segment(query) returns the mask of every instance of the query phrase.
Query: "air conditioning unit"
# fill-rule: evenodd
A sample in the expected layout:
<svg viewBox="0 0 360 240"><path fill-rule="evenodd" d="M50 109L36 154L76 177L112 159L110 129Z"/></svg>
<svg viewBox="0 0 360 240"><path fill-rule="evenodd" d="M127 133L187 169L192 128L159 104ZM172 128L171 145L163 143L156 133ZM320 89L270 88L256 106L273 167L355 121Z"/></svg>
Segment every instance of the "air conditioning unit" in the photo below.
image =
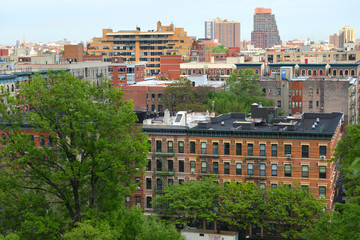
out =
<svg viewBox="0 0 360 240"><path fill-rule="evenodd" d="M289 159L291 158L291 154L285 154L285 157Z"/></svg>
<svg viewBox="0 0 360 240"><path fill-rule="evenodd" d="M321 155L320 158L321 160L325 160L326 158L326 156L325 155Z"/></svg>

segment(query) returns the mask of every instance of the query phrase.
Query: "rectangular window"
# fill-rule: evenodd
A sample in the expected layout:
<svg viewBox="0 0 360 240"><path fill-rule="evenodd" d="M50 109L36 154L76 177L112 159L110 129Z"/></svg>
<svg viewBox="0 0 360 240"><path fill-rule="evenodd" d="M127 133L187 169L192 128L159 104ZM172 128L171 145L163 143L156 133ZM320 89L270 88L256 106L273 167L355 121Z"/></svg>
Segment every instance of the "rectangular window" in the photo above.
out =
<svg viewBox="0 0 360 240"><path fill-rule="evenodd" d="M303 165L302 168L302 177L307 178L309 177L309 166L307 165Z"/></svg>
<svg viewBox="0 0 360 240"><path fill-rule="evenodd" d="M236 175L241 175L242 173L242 164L240 163L236 163Z"/></svg>
<svg viewBox="0 0 360 240"><path fill-rule="evenodd" d="M190 142L190 153L195 154L195 142Z"/></svg>
<svg viewBox="0 0 360 240"><path fill-rule="evenodd" d="M313 108L313 101L309 101L309 107L310 109Z"/></svg>
<svg viewBox="0 0 360 240"><path fill-rule="evenodd" d="M181 160L179 162L179 172L184 172L184 162L185 161Z"/></svg>
<svg viewBox="0 0 360 240"><path fill-rule="evenodd" d="M272 144L271 147L271 156L273 157L277 157L277 144Z"/></svg>
<svg viewBox="0 0 360 240"><path fill-rule="evenodd" d="M320 186L319 189L319 198L326 198L326 187L324 186Z"/></svg>
<svg viewBox="0 0 360 240"><path fill-rule="evenodd" d="M146 197L146 207L148 208L152 208L152 197Z"/></svg>
<svg viewBox="0 0 360 240"><path fill-rule="evenodd" d="M150 178L146 178L146 189L152 189L152 179Z"/></svg>
<svg viewBox="0 0 360 240"><path fill-rule="evenodd" d="M306 192L309 192L309 186L307 185L301 185L301 189Z"/></svg>
<svg viewBox="0 0 360 240"><path fill-rule="evenodd" d="M218 148L218 144L219 143L215 142L213 144L213 154L219 154Z"/></svg>
<svg viewBox="0 0 360 240"><path fill-rule="evenodd" d="M214 174L218 174L219 173L218 168L218 162L213 162L213 170Z"/></svg>
<svg viewBox="0 0 360 240"><path fill-rule="evenodd" d="M247 148L247 152L248 156L253 156L253 144L248 144Z"/></svg>
<svg viewBox="0 0 360 240"><path fill-rule="evenodd" d="M173 160L168 160L168 171L174 171L173 164Z"/></svg>
<svg viewBox="0 0 360 240"><path fill-rule="evenodd" d="M265 190L266 187L265 183L260 183L260 185L259 186L261 190Z"/></svg>
<svg viewBox="0 0 360 240"><path fill-rule="evenodd" d="M253 175L253 163L248 163L247 167L247 171L248 175Z"/></svg>
<svg viewBox="0 0 360 240"><path fill-rule="evenodd" d="M201 142L201 154L205 154L207 153L206 149L207 150L206 146L206 142Z"/></svg>
<svg viewBox="0 0 360 240"><path fill-rule="evenodd" d="M271 166L272 172L272 176L277 176L277 164L272 164Z"/></svg>
<svg viewBox="0 0 360 240"><path fill-rule="evenodd" d="M277 184L271 184L271 188L277 188Z"/></svg>
<svg viewBox="0 0 360 240"><path fill-rule="evenodd" d="M319 149L319 153L321 159L322 155L325 159L326 157L326 146L320 146Z"/></svg>
<svg viewBox="0 0 360 240"><path fill-rule="evenodd" d="M260 163L260 176L266 176L266 166L263 162L261 165Z"/></svg>
<svg viewBox="0 0 360 240"><path fill-rule="evenodd" d="M174 180L172 179L168 179L168 186L173 185Z"/></svg>
<svg viewBox="0 0 360 240"><path fill-rule="evenodd" d="M260 144L260 156L266 156L265 145L266 144Z"/></svg>
<svg viewBox="0 0 360 240"><path fill-rule="evenodd" d="M309 158L309 145L302 145L302 158Z"/></svg>
<svg viewBox="0 0 360 240"><path fill-rule="evenodd" d="M146 166L147 171L151 171L152 169L151 163L151 159L148 159L147 168Z"/></svg>
<svg viewBox="0 0 360 240"><path fill-rule="evenodd" d="M205 161L202 161L201 164L201 173L207 173L207 166Z"/></svg>
<svg viewBox="0 0 360 240"><path fill-rule="evenodd" d="M230 163L226 162L224 164L224 174L230 174Z"/></svg>
<svg viewBox="0 0 360 240"><path fill-rule="evenodd" d="M285 157L287 155L291 155L291 148L292 146L288 144L285 144L285 149L284 147L285 152L284 150Z"/></svg>
<svg viewBox="0 0 360 240"><path fill-rule="evenodd" d="M162 150L162 144L161 140L156 140L156 152L161 152Z"/></svg>
<svg viewBox="0 0 360 240"><path fill-rule="evenodd" d="M291 165L289 164L285 164L284 167L285 177L291 177Z"/></svg>
<svg viewBox="0 0 360 240"><path fill-rule="evenodd" d="M184 142L183 141L179 141L178 144L178 152L180 153L184 153Z"/></svg>
<svg viewBox="0 0 360 240"><path fill-rule="evenodd" d="M173 141L168 141L168 153L173 153L174 152L173 149Z"/></svg>
<svg viewBox="0 0 360 240"><path fill-rule="evenodd" d="M159 160L156 160L156 164L157 166L156 167L157 171L162 171L162 164L161 160L157 159Z"/></svg>
<svg viewBox="0 0 360 240"><path fill-rule="evenodd" d="M149 148L149 152L153 151L151 149L151 140L148 140Z"/></svg>
<svg viewBox="0 0 360 240"><path fill-rule="evenodd" d="M190 173L194 174L195 173L196 173L195 161L190 161Z"/></svg>
<svg viewBox="0 0 360 240"><path fill-rule="evenodd" d="M230 153L230 148L229 143L224 143L224 155L229 155Z"/></svg>
<svg viewBox="0 0 360 240"><path fill-rule="evenodd" d="M326 178L326 166L320 166L319 169L319 178L327 179Z"/></svg>
<svg viewBox="0 0 360 240"><path fill-rule="evenodd" d="M141 206L141 197L139 196L137 196L135 197L136 207L140 208Z"/></svg>
<svg viewBox="0 0 360 240"><path fill-rule="evenodd" d="M242 155L242 144L240 143L236 143L236 155Z"/></svg>

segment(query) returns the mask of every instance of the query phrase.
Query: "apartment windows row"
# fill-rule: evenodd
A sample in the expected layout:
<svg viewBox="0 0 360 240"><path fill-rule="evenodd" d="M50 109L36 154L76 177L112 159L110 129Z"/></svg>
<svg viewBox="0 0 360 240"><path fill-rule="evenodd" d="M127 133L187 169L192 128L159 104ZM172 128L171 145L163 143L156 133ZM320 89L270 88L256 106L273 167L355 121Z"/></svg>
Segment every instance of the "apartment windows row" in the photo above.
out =
<svg viewBox="0 0 360 240"><path fill-rule="evenodd" d="M39 140L40 146L41 147L47 146L46 145L46 137L42 135L39 136L40 142ZM1 137L1 144L2 146L6 146L7 144L7 136L4 134L2 134ZM54 143L53 137L49 136L47 138L47 143L48 147L53 147ZM31 135L31 141L35 141L35 139L34 135Z"/></svg>
<svg viewBox="0 0 360 240"><path fill-rule="evenodd" d="M235 150L235 154L238 155L254 156L254 144L249 142L246 146L246 153L243 153L243 143L236 143ZM219 142L212 142L212 151L209 151L208 144L207 142L201 142L200 145L201 148L200 151L201 154L217 154L215 155L221 154L219 150ZM301 145L301 158L309 158L309 145ZM292 151L292 144L284 144L284 157L291 157ZM270 157L278 157L278 144L271 144ZM263 156L265 157L269 155L266 151L266 144L259 144L259 156ZM222 155L230 155L230 143L226 142L223 145L223 150ZM326 146L319 146L319 152L320 158L326 158L326 154L327 148ZM190 154L196 154L196 142L190 142Z"/></svg>
<svg viewBox="0 0 360 240"><path fill-rule="evenodd" d="M166 145L167 147L167 152L170 153L175 153L174 144L174 142L172 141L167 141ZM161 140L157 140L156 139L155 152L159 152L157 153L163 152L163 145ZM177 152L180 153L184 153L184 141L178 141L177 144ZM151 142L149 139L148 141L151 146Z"/></svg>
<svg viewBox="0 0 360 240"><path fill-rule="evenodd" d="M324 186L319 186L318 190L319 192L319 198L326 198L326 187ZM309 191L309 186L307 185L301 185L301 189L307 192ZM260 187L261 189L265 189L265 183L260 183ZM277 188L277 184L271 184L270 187L273 188ZM291 188L291 186L289 183L289 188Z"/></svg>
<svg viewBox="0 0 360 240"><path fill-rule="evenodd" d="M178 163L178 169L175 169L174 166L174 161L172 160L167 160L167 166L164 166L165 163L159 159L157 159L155 163L157 164L154 167L156 171L163 171L166 169L169 171L185 172L185 164L184 160L179 160ZM152 161L153 160L149 159L146 167L146 171L152 171Z"/></svg>

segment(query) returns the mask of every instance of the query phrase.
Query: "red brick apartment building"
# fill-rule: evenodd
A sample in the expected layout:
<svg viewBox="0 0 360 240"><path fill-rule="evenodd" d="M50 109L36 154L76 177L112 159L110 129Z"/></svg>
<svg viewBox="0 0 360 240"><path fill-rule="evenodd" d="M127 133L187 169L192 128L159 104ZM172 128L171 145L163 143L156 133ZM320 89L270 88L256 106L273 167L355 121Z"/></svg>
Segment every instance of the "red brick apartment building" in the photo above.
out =
<svg viewBox="0 0 360 240"><path fill-rule="evenodd" d="M143 194L138 196L141 201L141 206L145 212L152 212L154 207L151 203L155 196L162 193L162 189L168 184L177 184L183 181L198 180L213 173L221 184L232 181L254 182L262 188L268 189L277 186L279 182L290 185L298 183L304 188L312 192L315 196L325 198L327 209L333 209L334 201L338 190L337 186L338 174L334 163L325 160L331 158L334 149L341 135L344 115L340 113L303 113L300 118L286 117L277 117L277 108L264 108L253 103L251 119L247 118L244 113L233 113L212 117L208 113L201 116L180 111L173 120L168 113L161 119L146 120L143 125L143 131L148 134L151 145L151 151L148 155L149 162L141 186Z"/></svg>

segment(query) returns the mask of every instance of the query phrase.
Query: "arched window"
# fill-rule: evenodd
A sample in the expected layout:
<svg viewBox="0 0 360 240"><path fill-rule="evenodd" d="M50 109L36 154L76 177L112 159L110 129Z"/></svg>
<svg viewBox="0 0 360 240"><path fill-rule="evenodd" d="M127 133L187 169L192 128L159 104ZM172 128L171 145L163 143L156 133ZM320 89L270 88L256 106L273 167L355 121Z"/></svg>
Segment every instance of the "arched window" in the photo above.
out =
<svg viewBox="0 0 360 240"><path fill-rule="evenodd" d="M216 73L218 76L219 73L219 69L216 69Z"/></svg>
<svg viewBox="0 0 360 240"><path fill-rule="evenodd" d="M259 74L259 70L257 69L255 69L255 73L258 74Z"/></svg>
<svg viewBox="0 0 360 240"><path fill-rule="evenodd" d="M353 70L351 70L351 76L355 76L355 71Z"/></svg>
<svg viewBox="0 0 360 240"><path fill-rule="evenodd" d="M186 75L186 70L184 69L183 68L182 75Z"/></svg>
<svg viewBox="0 0 360 240"><path fill-rule="evenodd" d="M193 74L196 74L196 69L193 69Z"/></svg>
<svg viewBox="0 0 360 240"><path fill-rule="evenodd" d="M323 76L323 70L320 70L319 73L320 76Z"/></svg>
<svg viewBox="0 0 360 240"><path fill-rule="evenodd" d="M189 68L188 72L188 75L191 75L191 70Z"/></svg>
<svg viewBox="0 0 360 240"><path fill-rule="evenodd" d="M200 75L202 74L202 70L200 68L198 71L199 76Z"/></svg>
<svg viewBox="0 0 360 240"><path fill-rule="evenodd" d="M343 76L343 70L340 70L339 73L340 76Z"/></svg>
<svg viewBox="0 0 360 240"><path fill-rule="evenodd" d="M317 71L315 70L313 70L313 76L316 76L317 75Z"/></svg>
<svg viewBox="0 0 360 240"><path fill-rule="evenodd" d="M306 71L304 70L303 69L301 75L304 76L306 75Z"/></svg>
<svg viewBox="0 0 360 240"><path fill-rule="evenodd" d="M11 88L11 92L14 92L14 85L12 83Z"/></svg>
<svg viewBox="0 0 360 240"><path fill-rule="evenodd" d="M229 69L225 70L227 71L227 75L230 75L230 70Z"/></svg>
<svg viewBox="0 0 360 240"><path fill-rule="evenodd" d="M348 76L348 72L349 74L348 70L345 70L345 76Z"/></svg>
<svg viewBox="0 0 360 240"><path fill-rule="evenodd" d="M221 75L224 75L224 69L221 70Z"/></svg>
<svg viewBox="0 0 360 240"><path fill-rule="evenodd" d="M336 76L337 75L337 71L335 70L333 70L333 76Z"/></svg>
<svg viewBox="0 0 360 240"><path fill-rule="evenodd" d="M308 74L306 75L311 76L311 70L308 70Z"/></svg>
<svg viewBox="0 0 360 240"><path fill-rule="evenodd" d="M212 74L214 74L214 69L211 69L210 72Z"/></svg>
<svg viewBox="0 0 360 240"><path fill-rule="evenodd" d="M9 86L7 84L6 89L8 93L9 91Z"/></svg>

